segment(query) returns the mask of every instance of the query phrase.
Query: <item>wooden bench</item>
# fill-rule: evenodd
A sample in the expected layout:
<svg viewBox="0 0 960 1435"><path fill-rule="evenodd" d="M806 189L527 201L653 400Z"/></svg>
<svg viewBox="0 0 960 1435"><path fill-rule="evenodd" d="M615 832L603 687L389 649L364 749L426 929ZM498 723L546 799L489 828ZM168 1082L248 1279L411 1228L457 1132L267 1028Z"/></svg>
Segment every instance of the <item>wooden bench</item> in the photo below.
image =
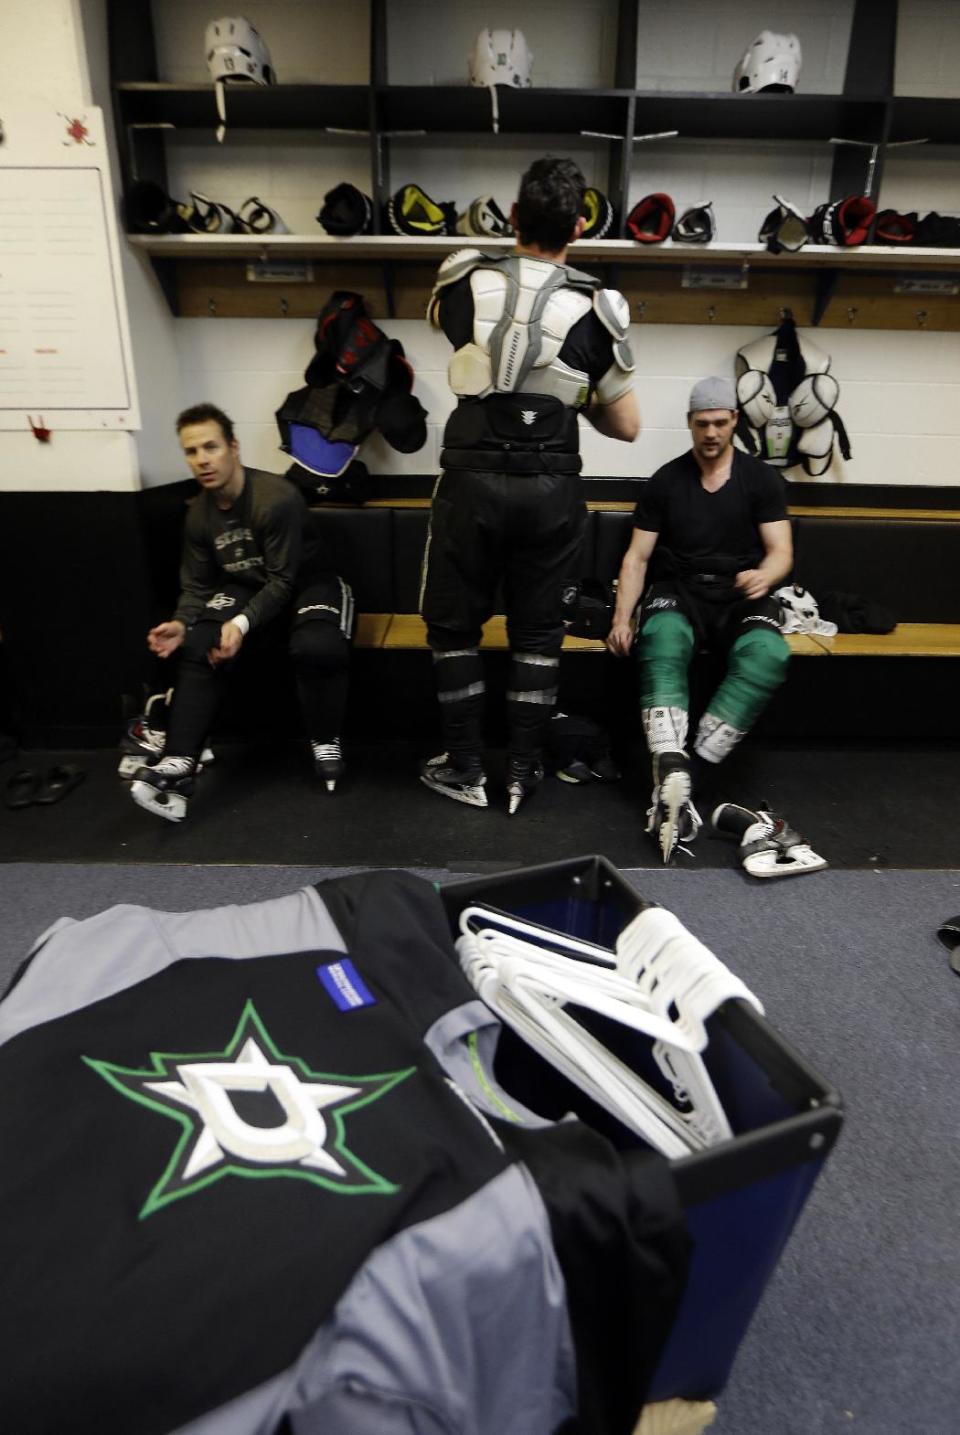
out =
<svg viewBox="0 0 960 1435"><path fill-rule="evenodd" d="M354 644L358 649L424 650L428 648L425 623L418 613L363 613L358 615ZM490 619L484 629L481 646L484 650L502 651L508 648L505 616L497 615ZM828 650L824 645L829 640L815 640L806 635L789 635L787 639L792 653L798 656L825 656ZM566 635L563 644L563 652L587 652L601 654L607 651L602 640Z"/></svg>
<svg viewBox="0 0 960 1435"><path fill-rule="evenodd" d="M791 634L787 640L795 657L833 656L840 657L952 658L960 656L960 624L949 621L956 611L955 557L960 561L960 511L940 509L829 507L795 503L788 510L794 525L798 579L816 596L830 588L859 590L872 600L886 604L906 618L889 634L839 634L833 639ZM613 577L629 535L633 500L587 501L591 524L584 570L606 581ZM420 557L430 499L416 497L369 501L366 510L394 509L398 526L404 524L408 547L396 564L394 600L415 602L416 584L407 569ZM361 613L354 645L361 649L420 650L427 647L423 622L415 611ZM486 625L482 645L485 650L506 650L507 643L503 616L496 616ZM604 645L597 640L566 636L563 653L604 652ZM915 564L894 561L900 542L915 546Z"/></svg>

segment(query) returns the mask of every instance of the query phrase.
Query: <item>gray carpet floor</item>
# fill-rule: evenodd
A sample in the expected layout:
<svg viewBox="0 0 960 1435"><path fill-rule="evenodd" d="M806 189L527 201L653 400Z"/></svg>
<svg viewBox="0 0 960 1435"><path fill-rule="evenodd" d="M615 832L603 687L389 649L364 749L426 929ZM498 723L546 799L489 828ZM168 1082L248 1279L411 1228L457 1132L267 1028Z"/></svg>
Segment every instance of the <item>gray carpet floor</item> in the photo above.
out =
<svg viewBox="0 0 960 1435"><path fill-rule="evenodd" d="M827 871L799 881L753 884L738 871L655 869L626 872L643 896L667 906L759 994L771 1022L845 1098L846 1125L767 1289L718 1406L717 1435L831 1435L842 1430L874 1435L952 1435L960 1429L957 1347L960 1330L960 1042L960 984L934 934L940 921L960 911L960 873L952 871ZM174 911L268 898L334 872L310 867L30 864L0 865L0 983L10 975L37 935L60 915L84 917L123 900Z"/></svg>

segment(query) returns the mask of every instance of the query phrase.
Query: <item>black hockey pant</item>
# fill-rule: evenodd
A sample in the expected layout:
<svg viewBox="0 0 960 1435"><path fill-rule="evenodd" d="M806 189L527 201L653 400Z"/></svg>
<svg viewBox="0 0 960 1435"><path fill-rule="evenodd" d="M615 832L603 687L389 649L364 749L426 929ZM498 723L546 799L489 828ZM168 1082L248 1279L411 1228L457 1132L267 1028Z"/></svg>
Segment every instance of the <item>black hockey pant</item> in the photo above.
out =
<svg viewBox="0 0 960 1435"><path fill-rule="evenodd" d="M213 723L229 674L238 665L251 663L270 645L285 642L293 664L306 735L312 741L327 742L340 735L348 690L348 668L354 618L352 593L348 585L335 577L308 584L298 592L288 610L244 639L238 656L230 662L211 666L208 651L218 645L221 627L227 616L222 607L209 607L188 630L182 648L167 733L166 755L198 757ZM249 589L226 587L221 593L238 600L240 607L249 597Z"/></svg>
<svg viewBox="0 0 960 1435"><path fill-rule="evenodd" d="M483 668L478 649L483 625L496 611L501 590L511 654L507 697L508 755L523 765L540 760L547 725L555 707L563 632L561 602L564 586L578 574L585 515L578 474L516 474L452 468L441 476L434 495L421 590L421 608L433 653L444 745L456 765L466 770L481 764L484 687Z"/></svg>

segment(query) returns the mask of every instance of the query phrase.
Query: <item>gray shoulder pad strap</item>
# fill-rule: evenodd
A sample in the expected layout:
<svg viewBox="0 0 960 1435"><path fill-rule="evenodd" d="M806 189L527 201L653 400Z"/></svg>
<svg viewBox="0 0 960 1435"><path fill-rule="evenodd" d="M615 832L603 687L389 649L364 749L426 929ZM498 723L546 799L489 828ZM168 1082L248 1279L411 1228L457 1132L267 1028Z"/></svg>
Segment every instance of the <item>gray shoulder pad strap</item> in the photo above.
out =
<svg viewBox="0 0 960 1435"><path fill-rule="evenodd" d="M512 382L513 391L519 390L525 378L535 364L542 346L541 317L550 295L557 289L568 287L566 266L557 266L545 279L537 293L532 305L528 323L530 338L524 355L518 366ZM500 372L502 347L506 335L514 321L519 290L518 273L522 256L510 254L505 257L503 269L508 282L508 300L501 317L491 334L489 349L494 377Z"/></svg>
<svg viewBox="0 0 960 1435"><path fill-rule="evenodd" d="M566 275L565 282L568 287L574 288L580 291L592 293L602 287L602 281L595 276L590 275L571 266L564 266Z"/></svg>

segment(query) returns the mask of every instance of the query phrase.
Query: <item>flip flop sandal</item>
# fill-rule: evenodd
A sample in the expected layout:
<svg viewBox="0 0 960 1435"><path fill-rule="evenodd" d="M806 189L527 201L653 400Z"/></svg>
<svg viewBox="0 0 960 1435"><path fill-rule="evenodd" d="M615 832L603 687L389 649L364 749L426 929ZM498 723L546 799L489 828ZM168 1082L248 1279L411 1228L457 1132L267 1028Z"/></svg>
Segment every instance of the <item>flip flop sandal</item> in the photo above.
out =
<svg viewBox="0 0 960 1435"><path fill-rule="evenodd" d="M52 766L47 772L42 786L33 799L38 804L48 805L58 802L78 786L85 779L86 770L70 764Z"/></svg>
<svg viewBox="0 0 960 1435"><path fill-rule="evenodd" d="M33 803L41 783L40 773L34 769L21 769L13 774L6 782L4 790L4 801L7 808L13 810L27 807Z"/></svg>

